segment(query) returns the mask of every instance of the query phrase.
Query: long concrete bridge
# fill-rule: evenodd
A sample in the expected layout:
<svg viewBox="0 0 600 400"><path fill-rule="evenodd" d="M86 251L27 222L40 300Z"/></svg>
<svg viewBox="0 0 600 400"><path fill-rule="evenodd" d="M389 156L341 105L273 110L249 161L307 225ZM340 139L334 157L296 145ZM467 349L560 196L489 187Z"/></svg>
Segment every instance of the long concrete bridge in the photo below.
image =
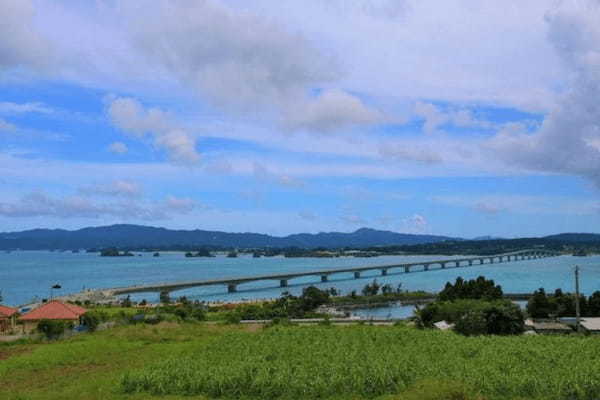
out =
<svg viewBox="0 0 600 400"><path fill-rule="evenodd" d="M378 265L319 270L293 273L265 275L209 280L204 280L151 284L117 288L102 290L111 295L118 295L147 292L169 292L201 286L225 285L230 293L237 291L238 285L249 282L274 280L279 282L279 287L287 287L290 280L296 278L308 276L319 276L321 282L327 282L332 274L353 273L355 279L360 279L363 272L372 271L380 271L381 276L385 276L392 270L399 270L409 273L414 268L421 266L423 271L427 271L439 269L468 267L478 265L544 258L558 256L557 252L539 249L531 249L507 253L485 256L478 256L456 259L448 259L384 265ZM439 268L430 268L437 265Z"/></svg>

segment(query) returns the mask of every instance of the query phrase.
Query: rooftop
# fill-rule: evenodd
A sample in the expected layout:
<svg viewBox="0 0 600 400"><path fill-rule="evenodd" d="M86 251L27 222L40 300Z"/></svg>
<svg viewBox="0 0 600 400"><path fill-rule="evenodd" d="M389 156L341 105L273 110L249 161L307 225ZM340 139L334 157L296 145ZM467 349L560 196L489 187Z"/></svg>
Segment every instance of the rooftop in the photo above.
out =
<svg viewBox="0 0 600 400"><path fill-rule="evenodd" d="M87 312L87 310L81 307L72 304L64 303L55 300L44 304L19 318L20 320L27 321L33 321L45 319L68 320L77 320L81 316Z"/></svg>
<svg viewBox="0 0 600 400"><path fill-rule="evenodd" d="M10 317L16 313L17 313L17 309L1 305L0 306L0 318L6 318Z"/></svg>
<svg viewBox="0 0 600 400"><path fill-rule="evenodd" d="M600 318L582 318L580 321L581 326L583 326L585 330L592 331L600 331Z"/></svg>

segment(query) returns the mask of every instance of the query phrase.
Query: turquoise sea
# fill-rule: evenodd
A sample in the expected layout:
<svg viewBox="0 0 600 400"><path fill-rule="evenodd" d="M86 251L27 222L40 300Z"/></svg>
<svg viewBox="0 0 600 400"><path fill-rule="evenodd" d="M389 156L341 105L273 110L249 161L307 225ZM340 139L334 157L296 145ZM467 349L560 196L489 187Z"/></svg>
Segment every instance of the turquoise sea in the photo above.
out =
<svg viewBox="0 0 600 400"><path fill-rule="evenodd" d="M212 258L185 258L183 253L161 253L161 257L152 257L152 253L135 253L142 255L133 257L101 257L97 254L41 251L21 251L0 254L0 286L5 304L18 305L28 303L33 299L49 298L51 286L58 283L62 288L53 292L55 296L78 292L85 288L104 288L161 282L212 279L304 271L341 267L412 262L454 257L446 256L389 256L373 258L287 258L279 257L255 259L247 255L229 259L223 255ZM345 293L359 289L374 279L383 284L388 283L396 287L401 284L403 289L416 290L439 291L447 281L452 281L457 277L474 278L480 275L493 279L502 286L505 292L516 293L530 292L540 287L552 290L559 287L566 291L574 291L573 268L577 263L581 268L581 291L588 294L600 289L600 256L584 257L562 256L558 257L444 270L417 271L406 274L401 269L390 271L389 276L381 277L376 270L366 274L360 279L354 279L351 274L338 274L331 276L329 282L321 283L318 277L307 277L291 280L288 289L279 288L277 281L254 282L240 285L237 293L228 294L225 286L203 287L183 290L171 293L174 297L185 295L189 298L210 301L278 297L284 289L297 294L305 287L311 284L322 288L335 287ZM144 298L150 301L157 300L158 294L142 293L131 297L137 300Z"/></svg>

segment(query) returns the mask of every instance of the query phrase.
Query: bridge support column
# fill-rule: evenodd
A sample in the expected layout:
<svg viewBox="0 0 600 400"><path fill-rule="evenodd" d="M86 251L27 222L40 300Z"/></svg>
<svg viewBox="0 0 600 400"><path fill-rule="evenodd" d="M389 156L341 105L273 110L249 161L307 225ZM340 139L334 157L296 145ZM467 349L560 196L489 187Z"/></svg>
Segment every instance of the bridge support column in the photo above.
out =
<svg viewBox="0 0 600 400"><path fill-rule="evenodd" d="M445 269L446 267L446 263L440 263L441 267L441 269Z"/></svg>
<svg viewBox="0 0 600 400"><path fill-rule="evenodd" d="M490 257L489 260L490 264L494 263L494 257Z"/></svg>
<svg viewBox="0 0 600 400"><path fill-rule="evenodd" d="M484 264L484 259L479 259L479 264L481 264L479 265Z"/></svg>
<svg viewBox="0 0 600 400"><path fill-rule="evenodd" d="M356 279L360 279L361 275L360 271L355 271L354 274L354 278Z"/></svg>
<svg viewBox="0 0 600 400"><path fill-rule="evenodd" d="M382 276L386 276L388 273L387 269L381 269L381 274Z"/></svg>
<svg viewBox="0 0 600 400"><path fill-rule="evenodd" d="M473 261L472 260L468 260L468 265L471 266L473 265Z"/></svg>
<svg viewBox="0 0 600 400"><path fill-rule="evenodd" d="M287 279L283 279L281 280L280 281L280 287L287 287L288 285L288 281Z"/></svg>
<svg viewBox="0 0 600 400"><path fill-rule="evenodd" d="M411 272L410 271L410 266L405 266L404 268L404 272L407 273Z"/></svg>
<svg viewBox="0 0 600 400"><path fill-rule="evenodd" d="M460 267L460 262L458 261L455 262L455 267L458 267L456 268Z"/></svg>
<svg viewBox="0 0 600 400"><path fill-rule="evenodd" d="M328 280L328 275L321 275L321 282L327 282Z"/></svg>
<svg viewBox="0 0 600 400"><path fill-rule="evenodd" d="M237 285L235 284L230 284L226 285L228 286L228 291L229 293L233 293L237 291Z"/></svg>
<svg viewBox="0 0 600 400"><path fill-rule="evenodd" d="M424 271L428 271L429 269L429 264L424 264Z"/></svg>

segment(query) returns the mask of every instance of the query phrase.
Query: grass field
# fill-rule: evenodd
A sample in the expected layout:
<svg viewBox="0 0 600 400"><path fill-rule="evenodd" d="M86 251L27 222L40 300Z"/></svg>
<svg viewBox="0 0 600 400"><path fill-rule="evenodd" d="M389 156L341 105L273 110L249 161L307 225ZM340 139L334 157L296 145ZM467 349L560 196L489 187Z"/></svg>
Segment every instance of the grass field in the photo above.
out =
<svg viewBox="0 0 600 400"><path fill-rule="evenodd" d="M285 398L366 399L596 399L600 391L600 337L464 337L450 332L422 331L407 327L351 326L275 327L264 329L253 326L163 323L157 326L129 325L49 344L27 343L0 347L0 399L148 399L236 398L251 399Z"/></svg>

